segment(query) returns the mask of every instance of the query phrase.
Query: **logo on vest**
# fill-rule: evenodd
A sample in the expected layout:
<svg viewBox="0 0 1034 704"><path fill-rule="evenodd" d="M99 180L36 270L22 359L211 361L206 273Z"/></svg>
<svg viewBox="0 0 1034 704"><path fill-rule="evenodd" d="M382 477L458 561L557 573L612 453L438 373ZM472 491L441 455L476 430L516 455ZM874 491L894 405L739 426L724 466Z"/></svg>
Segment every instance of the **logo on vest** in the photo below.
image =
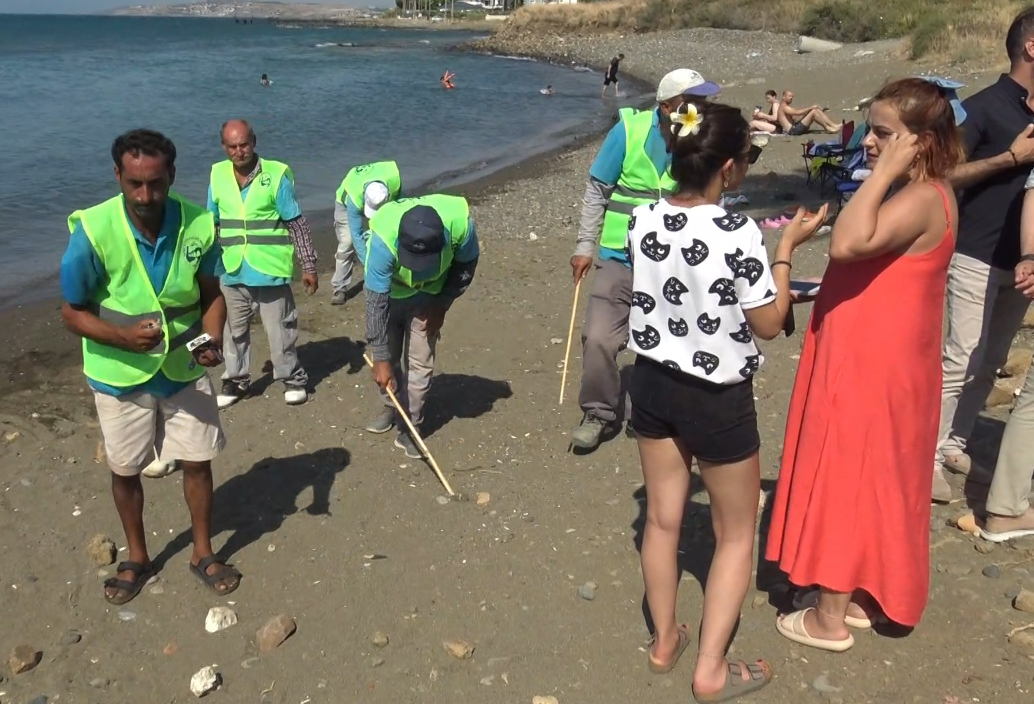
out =
<svg viewBox="0 0 1034 704"><path fill-rule="evenodd" d="M269 187L271 184L271 176L266 173L262 173L259 178L259 182L262 187Z"/></svg>
<svg viewBox="0 0 1034 704"><path fill-rule="evenodd" d="M366 164L355 167L356 174L360 174L365 173L371 169L371 165Z"/></svg>
<svg viewBox="0 0 1034 704"><path fill-rule="evenodd" d="M199 239L195 238L190 238L183 244L182 251L185 258L190 264L197 264L203 255L203 248Z"/></svg>

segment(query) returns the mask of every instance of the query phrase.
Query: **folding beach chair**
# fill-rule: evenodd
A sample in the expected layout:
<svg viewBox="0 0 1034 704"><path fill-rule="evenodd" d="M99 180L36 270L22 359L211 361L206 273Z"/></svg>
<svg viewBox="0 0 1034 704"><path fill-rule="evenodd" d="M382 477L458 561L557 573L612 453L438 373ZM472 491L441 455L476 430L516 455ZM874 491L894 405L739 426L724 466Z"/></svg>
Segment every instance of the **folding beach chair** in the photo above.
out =
<svg viewBox="0 0 1034 704"><path fill-rule="evenodd" d="M811 143L804 145L803 157L805 161L807 173L807 183L809 184L814 180L818 181L821 189L825 187L824 178L830 173L822 168L825 164L841 165L862 149L861 144L868 131L868 126L864 124L856 130L854 122L847 122L844 126L842 141L835 141L819 144Z"/></svg>

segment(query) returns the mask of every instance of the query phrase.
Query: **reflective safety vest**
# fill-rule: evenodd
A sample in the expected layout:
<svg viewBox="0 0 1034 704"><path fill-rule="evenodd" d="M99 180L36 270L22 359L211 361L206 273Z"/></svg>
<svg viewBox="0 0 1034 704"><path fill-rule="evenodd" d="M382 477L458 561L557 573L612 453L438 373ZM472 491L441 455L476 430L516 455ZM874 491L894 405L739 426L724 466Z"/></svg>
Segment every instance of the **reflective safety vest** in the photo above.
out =
<svg viewBox="0 0 1034 704"><path fill-rule="evenodd" d="M293 175L287 164L260 158L261 170L248 187L247 199L242 199L241 190L235 177L232 161L227 160L213 165L210 182L212 197L219 210L219 241L223 250L222 257L227 273L237 272L244 260L257 271L273 277L292 278L294 270L294 248L289 231L279 214L276 201L277 192L284 175L293 182Z"/></svg>
<svg viewBox="0 0 1034 704"><path fill-rule="evenodd" d="M172 265L162 290L156 294L140 255L137 242L126 216L123 196L118 196L88 209L75 212L68 217L69 232L73 232L80 223L106 271L106 282L91 301L91 310L102 319L118 327L135 326L146 320L159 321L163 332L162 341L151 351L144 353L128 351L83 338L84 373L91 379L114 387L125 388L145 383L161 370L172 381L190 382L205 374L185 345L202 333L200 294L196 276L201 259L215 244L215 231L212 213L170 192L166 207L181 209L180 228L176 236Z"/></svg>
<svg viewBox="0 0 1034 704"><path fill-rule="evenodd" d="M414 282L412 271L396 263L389 294L391 298L401 299L411 297L421 292L436 295L442 291L454 256L454 252L464 240L469 230L469 205L463 197L436 194L415 198L409 198L387 203L378 210L370 221L370 231L386 245L397 260L398 252L399 226L402 216L413 207L420 205L433 207L441 218L449 241L441 253L441 263L437 275L426 280Z"/></svg>
<svg viewBox="0 0 1034 704"><path fill-rule="evenodd" d="M336 193L337 201L345 205L345 195L362 211L364 204L364 194L367 185L374 182L383 182L389 191L390 200L397 200L401 192L402 183L399 169L396 161L381 161L354 167L347 173Z"/></svg>
<svg viewBox="0 0 1034 704"><path fill-rule="evenodd" d="M630 108L623 108L618 112L625 129L625 154L619 179L608 203L604 218L600 246L609 249L623 251L625 247L631 214L634 207L654 202L671 194L677 185L666 170L659 174L644 147L653 127L654 110L636 111Z"/></svg>

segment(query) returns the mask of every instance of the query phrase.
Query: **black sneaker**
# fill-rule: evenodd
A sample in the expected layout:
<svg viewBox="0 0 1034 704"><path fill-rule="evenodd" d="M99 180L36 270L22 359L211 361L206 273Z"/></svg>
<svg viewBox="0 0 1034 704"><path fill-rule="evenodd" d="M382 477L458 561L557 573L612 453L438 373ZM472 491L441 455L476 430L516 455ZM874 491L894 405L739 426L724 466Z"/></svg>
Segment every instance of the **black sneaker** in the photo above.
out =
<svg viewBox="0 0 1034 704"><path fill-rule="evenodd" d="M249 384L249 380L240 380L224 379L219 393L216 398L218 409L224 409L230 407L242 399L248 394Z"/></svg>
<svg viewBox="0 0 1034 704"><path fill-rule="evenodd" d="M421 459L425 456L416 445L408 433L399 433L394 443L395 447L402 449L407 457L413 459Z"/></svg>

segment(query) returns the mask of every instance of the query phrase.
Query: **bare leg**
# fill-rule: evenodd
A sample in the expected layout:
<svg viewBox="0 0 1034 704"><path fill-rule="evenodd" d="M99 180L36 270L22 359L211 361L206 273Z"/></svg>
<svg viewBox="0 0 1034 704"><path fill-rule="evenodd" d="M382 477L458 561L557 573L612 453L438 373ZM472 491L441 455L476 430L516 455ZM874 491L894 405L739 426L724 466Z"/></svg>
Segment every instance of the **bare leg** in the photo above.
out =
<svg viewBox="0 0 1034 704"><path fill-rule="evenodd" d="M804 625L809 635L816 638L835 641L840 640L845 640L851 635L844 620L850 606L852 597L851 593L834 592L821 587L818 605L815 609L808 611L804 620Z"/></svg>
<svg viewBox="0 0 1034 704"><path fill-rule="evenodd" d="M764 132L770 134L776 132L776 126L772 123L761 120L752 120L749 124L751 130L755 132Z"/></svg>
<svg viewBox="0 0 1034 704"><path fill-rule="evenodd" d="M211 467L211 462L194 462L180 461L183 474L183 491L190 515L194 547L190 563L195 566L203 559L213 554L211 542L211 515L213 495L213 481ZM211 564L206 571L209 574L215 574L223 567L218 564ZM218 591L227 589L231 580L227 579L215 585Z"/></svg>
<svg viewBox="0 0 1034 704"><path fill-rule="evenodd" d="M840 131L841 125L835 123L821 110L816 109L808 112L801 121L806 127L810 127L813 123L817 124L828 132L833 133Z"/></svg>
<svg viewBox="0 0 1034 704"><path fill-rule="evenodd" d="M675 615L678 583L678 547L684 508L690 487L689 454L681 452L674 439L657 440L637 437L647 498L647 513L641 555L641 561L647 601L655 629L652 657L659 661L669 661L679 646L679 633Z"/></svg>
<svg viewBox="0 0 1034 704"><path fill-rule="evenodd" d="M729 670L723 656L728 646L750 583L753 564L753 553L760 482L759 458L756 453L749 458L733 464L717 465L698 461L704 485L710 498L716 547L706 585L698 659L693 679L693 690L699 693L717 692L724 686Z"/></svg>
<svg viewBox="0 0 1034 704"><path fill-rule="evenodd" d="M140 475L128 477L112 473L112 491L114 502L126 536L129 554L128 561L137 563L145 567L151 565L147 549L143 520L144 495ZM117 578L132 582L136 576L131 571L118 573ZM105 593L112 598L118 596L120 589L105 587Z"/></svg>

